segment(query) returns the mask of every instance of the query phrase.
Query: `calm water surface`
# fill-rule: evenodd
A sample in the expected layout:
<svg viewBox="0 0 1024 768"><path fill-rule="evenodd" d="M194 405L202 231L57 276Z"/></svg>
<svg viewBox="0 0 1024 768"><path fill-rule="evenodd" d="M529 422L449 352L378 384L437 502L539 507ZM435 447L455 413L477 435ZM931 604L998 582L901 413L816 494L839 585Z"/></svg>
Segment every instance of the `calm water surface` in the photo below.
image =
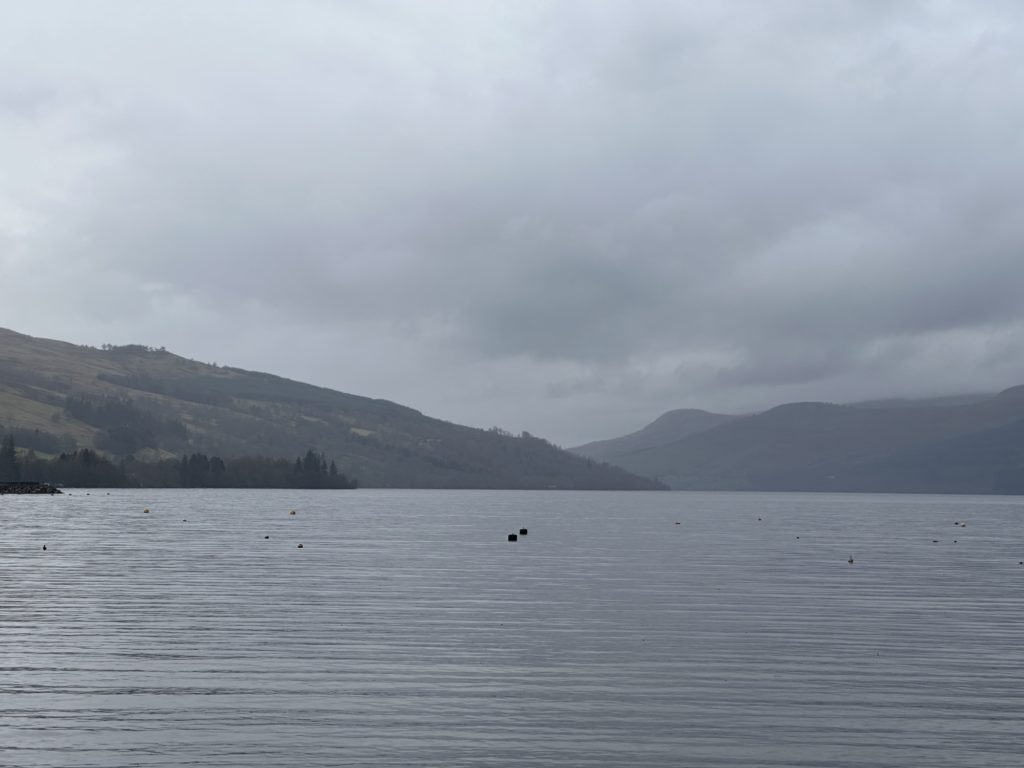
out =
<svg viewBox="0 0 1024 768"><path fill-rule="evenodd" d="M52 497L0 496L0 766L489 766L552 765L877 767L882 766L1021 766L1024 756L1024 498L763 494L353 491L118 491ZM522 525L530 534L511 545L505 536Z"/></svg>

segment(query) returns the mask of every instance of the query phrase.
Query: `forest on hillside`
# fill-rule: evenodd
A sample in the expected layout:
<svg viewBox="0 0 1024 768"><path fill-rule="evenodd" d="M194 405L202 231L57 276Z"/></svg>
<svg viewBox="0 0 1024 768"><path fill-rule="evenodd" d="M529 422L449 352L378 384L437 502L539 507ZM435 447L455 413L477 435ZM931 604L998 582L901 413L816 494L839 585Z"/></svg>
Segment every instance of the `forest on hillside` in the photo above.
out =
<svg viewBox="0 0 1024 768"><path fill-rule="evenodd" d="M339 470L334 460L328 461L325 456L310 449L292 462L287 459L255 456L224 459L199 453L185 454L181 458L147 462L129 458L116 462L94 450L86 448L61 453L51 457L40 457L32 448L19 452L13 435L9 433L0 438L0 482L33 481L68 487L261 488L352 489L357 488L357 481Z"/></svg>

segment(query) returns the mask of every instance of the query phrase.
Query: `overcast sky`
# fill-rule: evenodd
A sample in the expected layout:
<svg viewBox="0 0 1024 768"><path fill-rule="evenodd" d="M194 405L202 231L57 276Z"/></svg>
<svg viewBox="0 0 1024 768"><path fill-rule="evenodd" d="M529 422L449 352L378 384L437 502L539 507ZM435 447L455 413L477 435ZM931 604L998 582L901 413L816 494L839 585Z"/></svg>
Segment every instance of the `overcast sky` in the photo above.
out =
<svg viewBox="0 0 1024 768"><path fill-rule="evenodd" d="M1024 9L1018 2L679 2L373 1L69 2L0 2L0 327L82 343L144 343L206 361L268 371L354 393L391 399L451 421L533 432L565 446L632 431L672 407L698 407L740 413L802 398L830 401L994 390L1024 381Z"/></svg>

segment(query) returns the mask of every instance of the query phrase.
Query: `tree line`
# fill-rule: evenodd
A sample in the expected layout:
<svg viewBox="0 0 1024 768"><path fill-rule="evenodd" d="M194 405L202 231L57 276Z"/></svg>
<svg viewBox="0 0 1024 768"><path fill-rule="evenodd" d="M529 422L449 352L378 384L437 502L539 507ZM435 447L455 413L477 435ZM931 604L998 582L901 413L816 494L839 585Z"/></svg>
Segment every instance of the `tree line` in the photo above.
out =
<svg viewBox="0 0 1024 768"><path fill-rule="evenodd" d="M18 453L13 434L7 433L0 441L0 482L35 481L71 487L153 487L355 489L358 482L339 470L334 460L328 461L324 455L311 449L293 462L287 459L257 456L224 459L199 453L185 454L181 458L147 462L129 458L116 463L93 449L80 449L46 458L38 456L33 449Z"/></svg>

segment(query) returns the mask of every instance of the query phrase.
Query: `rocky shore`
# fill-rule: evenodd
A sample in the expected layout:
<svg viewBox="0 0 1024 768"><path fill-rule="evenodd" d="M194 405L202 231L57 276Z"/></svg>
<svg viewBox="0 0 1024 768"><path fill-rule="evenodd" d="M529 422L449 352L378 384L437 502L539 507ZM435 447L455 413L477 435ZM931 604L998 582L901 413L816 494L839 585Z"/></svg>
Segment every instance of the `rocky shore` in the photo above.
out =
<svg viewBox="0 0 1024 768"><path fill-rule="evenodd" d="M54 486L45 483L33 482L0 482L0 495L9 494L61 494L62 492Z"/></svg>

